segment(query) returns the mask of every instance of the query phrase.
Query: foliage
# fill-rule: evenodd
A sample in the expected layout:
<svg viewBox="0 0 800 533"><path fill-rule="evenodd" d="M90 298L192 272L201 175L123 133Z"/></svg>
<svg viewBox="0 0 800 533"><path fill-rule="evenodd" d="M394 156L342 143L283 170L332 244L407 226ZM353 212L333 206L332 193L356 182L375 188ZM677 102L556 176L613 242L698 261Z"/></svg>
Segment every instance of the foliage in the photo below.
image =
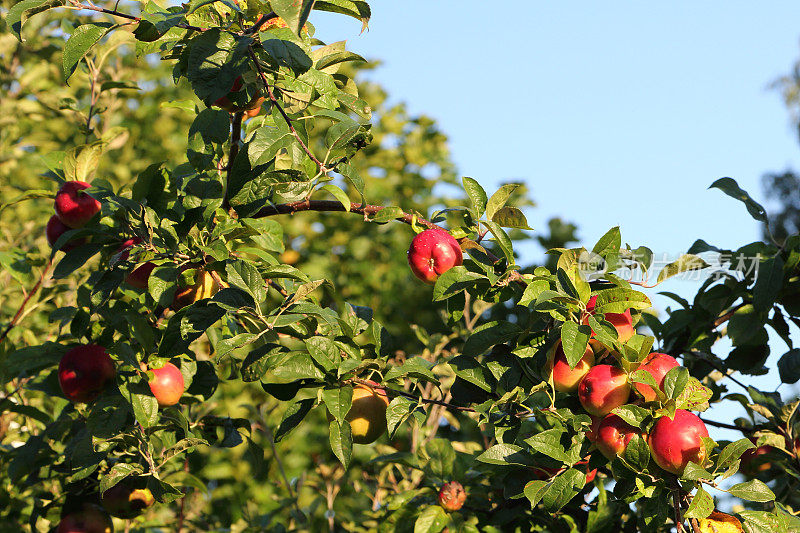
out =
<svg viewBox="0 0 800 533"><path fill-rule="evenodd" d="M608 231L591 249L568 247L576 228L555 218L538 241L551 248L547 267L520 267L513 245L528 236L524 186L508 183L490 194L473 178L457 179L443 136L426 117L408 117L402 106L388 107L381 88L354 80L365 61L339 43L321 43L307 17L319 9L369 21L369 7L362 1L191 2L163 9L151 3L103 7L71 1L25 0L8 8L0 46L13 67L3 74L2 188L8 199L1 218L8 246L0 255L8 277L1 304L8 321L0 339L0 481L0 523L42 532L118 483L144 483L158 503L125 526L133 530L406 531L664 531L709 517L715 509L713 490L725 491L745 505L739 514L750 531L796 531L798 404L746 385L730 374L764 374L770 329L789 347L778 363L782 382L795 383L800 360L788 323L800 326L800 235L725 251L701 240L656 275L656 281L709 266L698 254L718 253L728 268L709 277L691 302L673 295L678 306L665 317L651 315L646 283L630 276L653 269L651 250L624 244L618 227ZM573 368L590 344L602 361L620 367L628 382L657 389L655 401L645 402L638 393L613 412L646 435L658 419L684 409L702 412L725 400L741 403L751 418L716 425L740 430L744 437L734 442L704 440L708 460L674 475L658 469L646 439L636 436L621 456L608 461L587 438L593 422L574 394L556 392L547 355L558 341ZM114 362L117 378L94 400L84 404L67 401L59 386L59 362L67 349L89 343L103 346ZM402 257L412 232L445 224L467 255L463 263L443 273L432 288L413 281ZM54 189L65 180L92 181L88 193L103 204L99 217L59 238L50 254L39 236ZM386 433L374 444L353 445L349 416L355 385L387 394ZM181 369L186 391L177 406L158 408L146 369L171 361ZM759 470L740 483L729 482L754 444L774 450L769 471ZM683 363L658 382L640 368L656 344ZM755 220L766 222L766 211L728 177L711 185L740 201ZM465 507L447 512L438 502L439 489L457 480L467 492ZM613 316L629 312L640 327L628 340L614 327ZM141 290L127 276L148 263L154 268ZM203 283L196 300L176 305L176 292ZM737 270L739 257L757 258L758 270ZM21 296L10 280L32 288Z"/></svg>

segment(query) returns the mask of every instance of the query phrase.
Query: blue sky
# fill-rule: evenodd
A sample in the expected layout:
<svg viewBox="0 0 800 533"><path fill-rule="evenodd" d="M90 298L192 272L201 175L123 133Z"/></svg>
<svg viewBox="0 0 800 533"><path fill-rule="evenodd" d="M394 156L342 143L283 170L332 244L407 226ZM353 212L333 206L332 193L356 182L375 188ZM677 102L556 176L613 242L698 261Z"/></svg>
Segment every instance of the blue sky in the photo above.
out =
<svg viewBox="0 0 800 533"><path fill-rule="evenodd" d="M800 167L800 153L794 130L778 91L768 87L776 78L789 72L800 53L800 2L686 1L632 3L505 1L493 8L488 2L408 0L402 2L374 1L370 30L361 35L359 22L330 14L313 15L318 37L328 42L346 38L350 49L383 65L368 76L386 87L394 101L405 101L412 113L431 115L450 139L450 148L460 172L478 180L490 191L509 179L526 181L538 206L526 212L532 227L545 229L547 218L557 215L578 224L582 243L589 247L612 226L620 225L624 241L677 257L699 237L718 246L733 249L759 238L759 229L740 203L707 186L720 177L731 176L757 200L764 201L760 177L766 172ZM676 279L648 292L659 311L669 302L655 293L665 289L691 297L697 284ZM776 371L753 382L767 390L775 389ZM523 264L539 259L537 249L523 248ZM771 365L786 349L780 341L774 341ZM726 420L731 421L734 407L729 404ZM730 431L714 435L736 438Z"/></svg>

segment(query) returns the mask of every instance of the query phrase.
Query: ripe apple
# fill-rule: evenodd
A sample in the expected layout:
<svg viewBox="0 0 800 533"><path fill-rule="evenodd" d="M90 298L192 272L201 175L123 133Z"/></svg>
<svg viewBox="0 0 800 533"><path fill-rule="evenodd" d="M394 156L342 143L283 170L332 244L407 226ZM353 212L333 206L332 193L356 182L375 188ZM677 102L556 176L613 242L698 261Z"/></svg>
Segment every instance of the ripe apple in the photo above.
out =
<svg viewBox="0 0 800 533"><path fill-rule="evenodd" d="M740 533L744 531L741 523L739 519L731 515L714 510L708 517L699 520L699 529L700 533Z"/></svg>
<svg viewBox="0 0 800 533"><path fill-rule="evenodd" d="M387 427L386 412L389 402L387 395L383 390L364 384L356 384L353 390L352 405L345 418L350 423L353 442L359 444L369 444L375 441L385 432ZM377 385L374 381L370 383Z"/></svg>
<svg viewBox="0 0 800 533"><path fill-rule="evenodd" d="M198 269L195 278L196 281L194 285L180 288L176 293L173 300L172 309L176 311L193 303L202 299L210 298L219 291L220 287L212 275L207 271L202 269Z"/></svg>
<svg viewBox="0 0 800 533"><path fill-rule="evenodd" d="M91 187L89 183L78 181L67 181L60 188L55 197L55 212L59 219L67 226L71 228L78 228L83 226L97 214L100 212L101 206L98 201L82 191Z"/></svg>
<svg viewBox="0 0 800 533"><path fill-rule="evenodd" d="M606 321L611 323L615 328L617 332L619 342L624 343L628 341L634 334L633 321L629 308L622 313L604 313L604 317ZM587 316L583 319L583 324L588 324L588 315L594 315L595 312L597 296L592 296L587 303L586 310Z"/></svg>
<svg viewBox="0 0 800 533"><path fill-rule="evenodd" d="M149 382L149 386L160 407L164 407L174 405L178 403L184 391L184 377L178 368L171 363L167 362L161 368L150 368L149 371L153 372L154 378Z"/></svg>
<svg viewBox="0 0 800 533"><path fill-rule="evenodd" d="M148 280L150 275L155 267L154 263L148 261L138 266L126 275L125 282L135 288L142 290L148 288ZM124 241L120 247L119 251L121 251L120 260L124 261L128 259L130 252L130 248L142 242L140 238L136 237Z"/></svg>
<svg viewBox="0 0 800 533"><path fill-rule="evenodd" d="M665 375L673 368L680 366L675 358L663 353L653 352L647 356L639 368L651 374L660 388L663 390L663 383ZM652 386L640 383L635 383L635 388L643 397L645 401L654 401L657 395Z"/></svg>
<svg viewBox="0 0 800 533"><path fill-rule="evenodd" d="M627 447L631 439L636 435L642 435L641 430L628 424L620 417L614 414L610 414L602 419L597 431L597 437L595 443L597 447L604 456L610 460L622 455Z"/></svg>
<svg viewBox="0 0 800 533"><path fill-rule="evenodd" d="M461 509L466 499L466 493L461 484L456 481L451 481L444 484L441 488L438 494L438 502L440 506L448 512L454 512Z"/></svg>
<svg viewBox="0 0 800 533"><path fill-rule="evenodd" d="M92 344L74 347L63 355L58 368L58 377L60 386L65 396L74 402L86 403L95 399L115 376L115 368L112 360L108 355L103 347Z"/></svg>
<svg viewBox="0 0 800 533"><path fill-rule="evenodd" d="M82 509L64 516L60 521L56 533L112 533L114 529L112 520L107 513L102 510L99 506L92 504L84 504Z"/></svg>
<svg viewBox="0 0 800 533"><path fill-rule="evenodd" d="M53 215L48 221L45 232L47 240L52 249L60 236L72 228L66 225L59 219L57 215ZM86 243L86 238L68 242L60 249L65 252Z"/></svg>
<svg viewBox="0 0 800 533"><path fill-rule="evenodd" d="M557 391L569 393L577 390L579 382L589 371L595 362L594 352L588 345L583 355L574 368L570 368L568 363L560 340L559 339L550 351L547 364L548 372L552 375L554 386Z"/></svg>
<svg viewBox="0 0 800 533"><path fill-rule="evenodd" d="M461 249L455 238L443 229L436 227L424 231L415 236L407 253L408 261L412 271L416 277L425 282L431 284L435 283L439 276L451 268L462 264L463 258Z"/></svg>
<svg viewBox="0 0 800 533"><path fill-rule="evenodd" d="M661 468L669 472L680 475L690 460L702 466L706 458L706 448L701 438L710 436L706 427L698 416L686 410L677 409L673 420L666 416L659 418L654 425L648 437L648 442L652 457Z"/></svg>
<svg viewBox="0 0 800 533"><path fill-rule="evenodd" d="M136 488L126 481L123 481L105 491L102 495L102 504L106 511L113 516L120 518L127 519L134 518L153 505L155 501L153 495L147 487ZM142 483L133 483L133 485L142 485Z"/></svg>
<svg viewBox="0 0 800 533"><path fill-rule="evenodd" d="M631 390L627 375L622 369L608 365L603 364L593 366L581 381L578 387L578 397L583 407L589 414L597 416L604 416L608 414L615 408L625 404L629 398Z"/></svg>

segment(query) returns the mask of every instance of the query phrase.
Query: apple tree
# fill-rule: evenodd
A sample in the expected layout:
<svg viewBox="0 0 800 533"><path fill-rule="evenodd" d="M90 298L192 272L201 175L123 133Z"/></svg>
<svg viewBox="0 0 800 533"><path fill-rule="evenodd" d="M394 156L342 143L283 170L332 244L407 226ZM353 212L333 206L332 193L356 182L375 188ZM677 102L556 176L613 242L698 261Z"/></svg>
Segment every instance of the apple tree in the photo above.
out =
<svg viewBox="0 0 800 533"><path fill-rule="evenodd" d="M196 1L169 7L131 2L103 5L77 0L24 0L5 7L0 49L11 67L0 78L9 134L2 137L3 232L23 227L0 254L6 278L0 302L6 316L0 335L0 524L35 531L417 531L797 531L800 430L797 401L748 385L748 376L763 375L770 351L781 342L788 348L777 360L781 382L793 385L800 377L800 351L793 347L793 333L800 324L800 235L787 235L725 251L699 238L687 253L657 270L651 249L626 244L615 227L590 248L572 246L575 228L556 219L538 240L550 249L546 266L520 265L514 247L532 235L521 208L528 204L523 185L510 183L488 193L474 178L457 178L442 135L431 121L385 105L381 89L356 79L366 61L342 42L325 43L315 38L314 15L321 10L348 17L367 27L371 7L361 0ZM664 279L701 270L707 276L692 301L669 293L676 305L661 317L653 313L649 294ZM767 212L730 178L720 178L711 186L743 203L733 214L768 224ZM721 401L738 403L746 416L724 422L719 414Z"/></svg>

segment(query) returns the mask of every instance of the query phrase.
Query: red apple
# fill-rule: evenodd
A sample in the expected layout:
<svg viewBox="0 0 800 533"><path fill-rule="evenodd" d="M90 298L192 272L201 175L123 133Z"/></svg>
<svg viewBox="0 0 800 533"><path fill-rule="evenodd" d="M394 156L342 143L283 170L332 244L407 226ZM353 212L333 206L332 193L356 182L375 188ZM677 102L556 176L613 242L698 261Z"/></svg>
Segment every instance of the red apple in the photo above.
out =
<svg viewBox="0 0 800 533"><path fill-rule="evenodd" d="M154 377L149 383L150 388L159 405L163 407L174 405L178 403L184 391L184 379L182 374L178 368L171 363L167 363L159 368L151 368L150 371L154 373Z"/></svg>
<svg viewBox="0 0 800 533"><path fill-rule="evenodd" d="M431 284L435 283L439 276L451 268L462 264L463 258L461 249L457 241L446 231L437 227L423 231L413 239L407 254L409 264L414 275L424 282Z"/></svg>
<svg viewBox="0 0 800 533"><path fill-rule="evenodd" d="M604 313L604 317L606 321L611 323L616 329L618 336L618 340L622 343L626 342L634 335L633 320L629 308L622 313ZM588 315L593 315L595 312L597 296L592 296L587 303L586 309L587 315L583 320L583 324L588 324Z"/></svg>
<svg viewBox="0 0 800 533"><path fill-rule="evenodd" d="M658 419L649 434L648 441L652 457L661 468L669 472L680 475L689 462L694 462L702 466L706 458L706 448L701 438L710 436L706 427L698 416L686 410L678 409L675 413L674 419L664 416Z"/></svg>
<svg viewBox="0 0 800 533"><path fill-rule="evenodd" d="M139 484L139 488L132 487L127 481L123 481L105 491L102 495L102 504L106 511L113 516L126 519L134 518L153 505L155 500L151 491Z"/></svg>
<svg viewBox="0 0 800 533"><path fill-rule="evenodd" d="M47 240L52 249L60 236L72 228L66 225L59 219L57 215L53 215L48 221L45 232ZM61 250L66 252L76 247L86 243L86 239L79 239L68 242L62 246Z"/></svg>
<svg viewBox="0 0 800 533"><path fill-rule="evenodd" d="M91 187L89 183L78 181L67 181L60 188L55 197L55 211L57 216L63 223L71 228L78 228L83 226L97 214L100 212L101 205L98 201L82 191Z"/></svg>
<svg viewBox="0 0 800 533"><path fill-rule="evenodd" d="M148 261L138 266L126 275L125 282L135 288L142 290L148 288L148 280L150 275L155 267L154 263ZM128 259L130 253L129 249L143 241L137 237L125 240L120 247L119 251L123 251L119 260L124 261Z"/></svg>
<svg viewBox="0 0 800 533"><path fill-rule="evenodd" d="M65 396L74 402L86 403L95 399L115 376L115 368L112 360L101 346L91 344L74 347L63 355L58 368L58 377L60 386Z"/></svg>
<svg viewBox="0 0 800 533"><path fill-rule="evenodd" d="M597 431L596 446L604 456L610 460L617 456L621 456L634 436L643 434L640 429L630 425L617 415L610 414L602 419Z"/></svg>
<svg viewBox="0 0 800 533"><path fill-rule="evenodd" d="M73 512L63 517L60 521L56 533L112 533L114 529L112 519L99 506L91 504L84 504L83 508L79 511Z"/></svg>
<svg viewBox="0 0 800 533"><path fill-rule="evenodd" d="M676 359L666 354L654 352L647 356L639 368L651 374L660 388L663 390L663 383L665 375L673 368L680 366ZM651 386L640 383L635 383L635 388L643 397L645 401L654 401L657 395Z"/></svg>
<svg viewBox="0 0 800 533"><path fill-rule="evenodd" d="M438 504L444 509L449 512L457 511L461 509L466 499L466 493L460 483L456 481L450 481L442 486L438 494Z"/></svg>
<svg viewBox="0 0 800 533"><path fill-rule="evenodd" d="M615 408L625 404L628 400L631 390L627 375L623 370L612 366L603 364L592 367L580 382L578 389L578 397L585 410L591 415L604 416L608 414Z"/></svg>
<svg viewBox="0 0 800 533"><path fill-rule="evenodd" d="M595 362L594 352L588 345L583 355L574 368L570 368L568 363L560 339L551 350L548 359L548 371L552 375L554 386L557 391L569 393L577 390L579 382L589 371Z"/></svg>

